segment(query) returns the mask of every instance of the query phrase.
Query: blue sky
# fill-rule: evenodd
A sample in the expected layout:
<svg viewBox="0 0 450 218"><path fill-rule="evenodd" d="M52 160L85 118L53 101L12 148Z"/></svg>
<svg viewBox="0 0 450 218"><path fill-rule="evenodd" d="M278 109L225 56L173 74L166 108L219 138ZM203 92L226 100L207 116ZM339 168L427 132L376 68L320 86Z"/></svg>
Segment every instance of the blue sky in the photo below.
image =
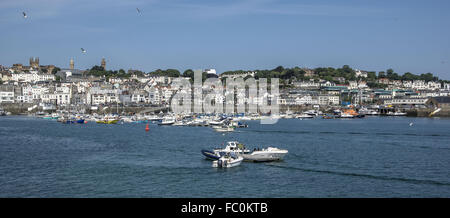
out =
<svg viewBox="0 0 450 218"><path fill-rule="evenodd" d="M106 58L108 69L140 69L146 72L158 69L174 68L182 71L186 69L216 68L220 72L239 69L272 69L279 65L286 66L316 67L323 66L339 67L346 64L359 69L379 71L391 68L400 73L408 72L421 73L431 72L445 79L450 79L450 1L442 0L421 1L417 0L342 0L338 1L324 0L295 1L291 0L225 0L219 1L205 0L8 0L0 0L0 64L28 63L29 56L40 57L41 64L54 64L61 67L68 67L70 58L74 58L76 68L85 69L100 64L101 58ZM30 16L25 20L21 14L23 10ZM81 53L80 47L87 49L86 55ZM142 10L139 15L136 8Z"/></svg>

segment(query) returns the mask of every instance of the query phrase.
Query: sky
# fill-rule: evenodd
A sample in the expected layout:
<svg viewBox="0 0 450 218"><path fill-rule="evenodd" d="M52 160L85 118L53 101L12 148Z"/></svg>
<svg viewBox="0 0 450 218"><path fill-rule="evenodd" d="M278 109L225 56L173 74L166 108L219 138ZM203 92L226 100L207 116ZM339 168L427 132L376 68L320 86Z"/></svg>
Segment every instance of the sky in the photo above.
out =
<svg viewBox="0 0 450 218"><path fill-rule="evenodd" d="M102 57L107 60L107 69L138 69L147 72L159 69L177 69L182 72L187 69L202 69L215 68L219 73L230 70L272 69L280 65L286 67L340 67L347 64L353 68L371 71L383 71L390 68L399 73L411 72L417 74L431 72L443 79L450 79L450 1L444 0L287 0L74 0L0 0L0 65L10 66L16 63L28 64L29 57L39 57L41 65L53 64L62 68L68 68L70 59L74 59L76 69L87 69L100 64ZM26 19L22 16L22 12L28 13ZM81 47L87 51L83 55Z"/></svg>

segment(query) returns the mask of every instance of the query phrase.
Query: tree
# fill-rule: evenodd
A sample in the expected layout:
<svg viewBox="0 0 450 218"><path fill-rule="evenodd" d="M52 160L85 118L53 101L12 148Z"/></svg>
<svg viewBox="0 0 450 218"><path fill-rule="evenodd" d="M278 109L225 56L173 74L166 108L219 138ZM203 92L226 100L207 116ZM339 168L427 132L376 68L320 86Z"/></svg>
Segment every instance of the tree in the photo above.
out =
<svg viewBox="0 0 450 218"><path fill-rule="evenodd" d="M284 68L282 66L278 66L278 67L272 70L273 71L280 73L284 71Z"/></svg>
<svg viewBox="0 0 450 218"><path fill-rule="evenodd" d="M401 79L404 81L410 81L417 80L417 76L409 72L407 72L401 76Z"/></svg>
<svg viewBox="0 0 450 218"><path fill-rule="evenodd" d="M435 78L432 73L425 73L427 74L422 74L420 75L420 79L426 81L426 82L431 81L435 81Z"/></svg>
<svg viewBox="0 0 450 218"><path fill-rule="evenodd" d="M192 77L193 79L194 71L192 69L188 69L183 72L183 77Z"/></svg>
<svg viewBox="0 0 450 218"><path fill-rule="evenodd" d="M377 79L376 72L375 72L371 71L373 72L368 72L367 75L367 79L373 81Z"/></svg>

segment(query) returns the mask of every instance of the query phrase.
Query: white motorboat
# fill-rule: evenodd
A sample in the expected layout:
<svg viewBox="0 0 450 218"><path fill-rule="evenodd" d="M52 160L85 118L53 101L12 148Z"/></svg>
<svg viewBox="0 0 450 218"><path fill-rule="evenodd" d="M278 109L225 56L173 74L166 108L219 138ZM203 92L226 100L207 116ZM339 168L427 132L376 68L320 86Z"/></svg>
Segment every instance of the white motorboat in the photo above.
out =
<svg viewBox="0 0 450 218"><path fill-rule="evenodd" d="M347 113L340 113L342 114L338 117L341 118L354 118L355 116L351 114Z"/></svg>
<svg viewBox="0 0 450 218"><path fill-rule="evenodd" d="M172 117L165 117L162 121L162 122L157 125L173 125L175 123L175 119Z"/></svg>
<svg viewBox="0 0 450 218"><path fill-rule="evenodd" d="M224 127L214 128L213 128L215 131L220 132L232 132L236 129L234 127L226 126L222 126Z"/></svg>
<svg viewBox="0 0 450 218"><path fill-rule="evenodd" d="M228 141L226 147L224 148L218 148L211 151L209 150L202 150L201 152L206 158L214 160L218 160L218 159L226 154L232 153L241 154L249 154L250 152L250 150L246 149L244 145L236 141Z"/></svg>
<svg viewBox="0 0 450 218"><path fill-rule="evenodd" d="M162 120L162 118L156 115L145 115L145 119L149 121L158 121Z"/></svg>
<svg viewBox="0 0 450 218"><path fill-rule="evenodd" d="M221 157L217 160L213 161L212 166L212 167L223 168L228 168L238 166L241 164L244 159L242 156L238 156L235 154L233 153L229 153L231 154L227 154Z"/></svg>
<svg viewBox="0 0 450 218"><path fill-rule="evenodd" d="M188 124L186 122L182 121L177 121L172 125L175 126L187 126Z"/></svg>
<svg viewBox="0 0 450 218"><path fill-rule="evenodd" d="M215 120L209 121L209 125L223 125L225 121L225 119L221 120Z"/></svg>
<svg viewBox="0 0 450 218"><path fill-rule="evenodd" d="M244 145L243 144L236 141L229 141L224 149L214 149L214 152L222 152L229 153L233 152L238 153L250 153L250 150L246 149Z"/></svg>
<svg viewBox="0 0 450 218"><path fill-rule="evenodd" d="M246 154L242 154L242 155L246 161L262 162L282 160L284 156L288 153L288 150L280 149L272 147L268 147L267 149L257 150L255 150L251 153Z"/></svg>
<svg viewBox="0 0 450 218"><path fill-rule="evenodd" d="M388 112L387 115L390 116L406 116L407 114L408 113L400 112L396 111L398 112Z"/></svg>
<svg viewBox="0 0 450 218"><path fill-rule="evenodd" d="M303 114L305 113L301 114L297 116L296 117L296 118L301 119L310 119L314 118L314 116L307 114Z"/></svg>

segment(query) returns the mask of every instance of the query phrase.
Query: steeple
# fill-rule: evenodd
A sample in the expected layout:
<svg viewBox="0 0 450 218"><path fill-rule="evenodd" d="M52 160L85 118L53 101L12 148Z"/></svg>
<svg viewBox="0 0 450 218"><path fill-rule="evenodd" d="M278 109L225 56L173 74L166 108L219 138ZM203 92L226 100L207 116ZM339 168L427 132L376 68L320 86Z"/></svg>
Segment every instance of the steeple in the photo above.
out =
<svg viewBox="0 0 450 218"><path fill-rule="evenodd" d="M71 58L70 63L70 69L73 70L74 68L74 62L73 58Z"/></svg>
<svg viewBox="0 0 450 218"><path fill-rule="evenodd" d="M105 58L102 58L101 65L102 66L105 71L106 69L106 63Z"/></svg>

